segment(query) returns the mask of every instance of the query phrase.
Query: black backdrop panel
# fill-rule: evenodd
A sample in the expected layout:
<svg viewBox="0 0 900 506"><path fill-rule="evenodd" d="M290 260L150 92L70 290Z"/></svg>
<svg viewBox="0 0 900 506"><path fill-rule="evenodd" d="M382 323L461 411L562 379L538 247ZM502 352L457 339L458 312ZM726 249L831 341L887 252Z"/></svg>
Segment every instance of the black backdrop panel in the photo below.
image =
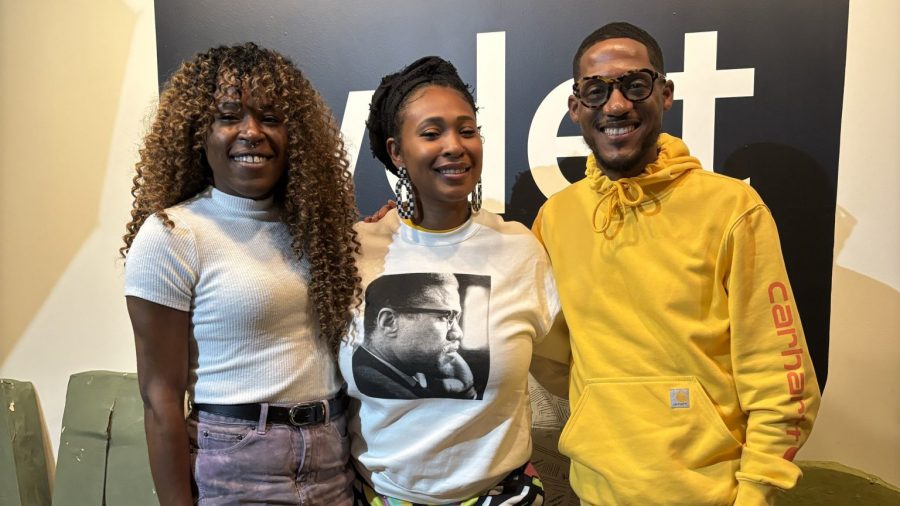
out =
<svg viewBox="0 0 900 506"><path fill-rule="evenodd" d="M714 125L709 125L714 144L713 170L750 181L772 210L779 227L786 260L821 386L826 379L834 218L849 0L746 1L654 0L613 1L563 0L458 0L451 2L414 2L406 0L308 0L304 1L156 0L156 18L159 78L162 83L183 59L214 45L253 41L287 54L304 70L341 122L349 93L375 89L382 75L395 71L422 55L436 54L451 60L478 93L477 72L478 34L502 32L505 61L487 72L504 77L505 116L486 133L486 152L491 142L505 137L505 154L499 166L484 166L484 171L502 171L504 216L529 225L545 197L529 170L529 130L540 105L552 90L571 77L571 58L583 37L606 22L625 19L652 32L663 47L667 73L685 72L685 34L717 31L715 69L754 69L752 96L716 99ZM354 170L361 213L371 213L393 195L383 170L369 154L368 142L363 136ZM664 119L664 130L681 136L686 114L694 114L692 106L679 100ZM562 174L571 182L583 176L583 157L558 158ZM558 136L579 135L559 110Z"/></svg>

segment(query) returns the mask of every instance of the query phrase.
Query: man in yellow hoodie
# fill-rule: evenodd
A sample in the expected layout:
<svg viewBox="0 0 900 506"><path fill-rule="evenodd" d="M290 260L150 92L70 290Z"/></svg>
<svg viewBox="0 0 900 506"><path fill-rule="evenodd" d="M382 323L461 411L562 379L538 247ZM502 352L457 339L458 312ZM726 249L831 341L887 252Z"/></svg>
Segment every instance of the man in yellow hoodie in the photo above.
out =
<svg viewBox="0 0 900 506"><path fill-rule="evenodd" d="M573 60L575 83L569 102L570 118L579 125L592 154L587 161L586 178L548 199L532 227L549 252L568 328L571 416L560 438L560 450L572 459L570 481L583 503L603 505L769 505L776 489L792 488L802 473L791 460L808 435L819 403L819 391L781 253L776 227L769 210L750 185L703 169L681 140L661 132L662 116L672 105L674 84L665 78L662 51L646 31L626 23L611 23L586 37Z"/></svg>

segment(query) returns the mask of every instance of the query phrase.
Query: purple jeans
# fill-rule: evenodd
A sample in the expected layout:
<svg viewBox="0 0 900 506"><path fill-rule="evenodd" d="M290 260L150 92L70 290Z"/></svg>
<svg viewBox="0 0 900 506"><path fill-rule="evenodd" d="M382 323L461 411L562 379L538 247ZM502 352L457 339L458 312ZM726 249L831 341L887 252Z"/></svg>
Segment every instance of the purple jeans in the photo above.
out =
<svg viewBox="0 0 900 506"><path fill-rule="evenodd" d="M192 471L196 484L200 506L212 506L238 504L317 505L339 506L352 504L352 487L353 474L348 466L349 450L346 413L323 424L298 427L287 425L266 423L265 407L258 423L204 412L194 413L187 420L193 460Z"/></svg>

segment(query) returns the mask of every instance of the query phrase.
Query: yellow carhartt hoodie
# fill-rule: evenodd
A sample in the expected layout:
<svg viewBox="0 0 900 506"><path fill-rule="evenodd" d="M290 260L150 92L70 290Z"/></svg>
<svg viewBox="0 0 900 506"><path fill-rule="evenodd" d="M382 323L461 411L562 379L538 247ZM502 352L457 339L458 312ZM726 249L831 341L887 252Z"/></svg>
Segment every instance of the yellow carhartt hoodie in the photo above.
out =
<svg viewBox="0 0 900 506"><path fill-rule="evenodd" d="M808 436L819 402L818 388L784 265L775 224L768 209L748 184L703 170L681 140L663 133L658 140L659 158L639 176L610 181L589 157L587 177L550 198L537 217L533 229L549 251L569 332L571 349L570 418L561 436L560 450L572 459L570 482L586 504L657 505L768 504L775 488L793 487L801 472L790 460Z"/></svg>

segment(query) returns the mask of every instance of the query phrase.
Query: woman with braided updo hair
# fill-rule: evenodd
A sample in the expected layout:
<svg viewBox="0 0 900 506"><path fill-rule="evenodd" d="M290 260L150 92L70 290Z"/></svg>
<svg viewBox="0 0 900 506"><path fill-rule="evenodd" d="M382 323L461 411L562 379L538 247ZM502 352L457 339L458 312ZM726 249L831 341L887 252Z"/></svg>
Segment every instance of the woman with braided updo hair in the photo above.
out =
<svg viewBox="0 0 900 506"><path fill-rule="evenodd" d="M531 413L527 382L533 343L543 338L560 309L546 253L528 229L481 209L482 141L477 124L474 97L451 63L434 56L417 60L399 72L384 77L373 96L367 125L372 152L398 180L398 205L379 221L357 225L361 248L357 261L365 297L353 334L340 346L339 363L355 408L350 428L351 450L358 474L354 489L357 505L478 504L542 504L544 491L531 463Z"/></svg>
<svg viewBox="0 0 900 506"><path fill-rule="evenodd" d="M154 119L143 142L132 192L134 201L124 246L127 304L135 335L139 384L145 407L145 424L153 477L161 504L350 504L352 472L348 466L347 400L333 355L350 322L361 291L353 254L359 249L353 226L357 216L351 179L341 138L327 107L300 70L279 53L248 44L213 48L183 63L165 84ZM185 394L192 406L185 421Z"/></svg>

